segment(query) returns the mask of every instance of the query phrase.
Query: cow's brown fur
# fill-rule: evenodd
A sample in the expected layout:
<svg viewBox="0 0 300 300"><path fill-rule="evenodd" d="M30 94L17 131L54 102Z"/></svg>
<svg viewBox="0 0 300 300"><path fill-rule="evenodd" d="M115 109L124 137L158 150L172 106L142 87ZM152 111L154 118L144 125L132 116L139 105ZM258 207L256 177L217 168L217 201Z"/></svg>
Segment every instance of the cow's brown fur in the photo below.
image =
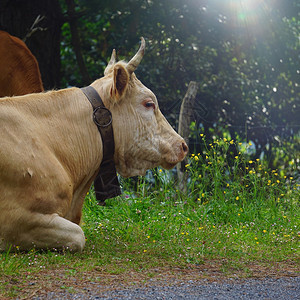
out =
<svg viewBox="0 0 300 300"><path fill-rule="evenodd" d="M0 97L23 95L31 93L35 93L43 91L43 87L39 67L36 59L23 41L18 38L11 35L4 31L0 31Z"/></svg>
<svg viewBox="0 0 300 300"><path fill-rule="evenodd" d="M102 158L102 142L92 116L92 106L79 88L71 88L62 90L0 99L0 249L4 250L13 245L25 250L33 247L40 248L68 248L74 251L81 251L85 243L85 237L79 225L84 198L99 168ZM160 165L166 168L170 168L183 159L187 152L187 147L182 138L172 129L159 110L156 96L138 80L135 75L128 72L125 63L116 63L107 70L104 77L91 84L99 93L105 105L112 112L115 143L115 153L114 158L117 170L124 177L144 174L147 169ZM150 101L153 106L149 107L144 104Z"/></svg>

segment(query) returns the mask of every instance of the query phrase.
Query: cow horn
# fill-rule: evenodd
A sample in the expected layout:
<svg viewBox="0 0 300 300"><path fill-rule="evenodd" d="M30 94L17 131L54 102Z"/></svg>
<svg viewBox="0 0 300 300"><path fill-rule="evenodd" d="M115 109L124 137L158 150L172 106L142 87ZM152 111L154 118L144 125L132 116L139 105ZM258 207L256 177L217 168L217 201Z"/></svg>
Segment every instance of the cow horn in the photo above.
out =
<svg viewBox="0 0 300 300"><path fill-rule="evenodd" d="M111 58L106 68L105 67L104 75L107 75L109 71L111 66L115 64L116 60L116 52L114 48L112 52Z"/></svg>
<svg viewBox="0 0 300 300"><path fill-rule="evenodd" d="M143 37L141 37L141 43L140 47L138 51L135 55L127 64L126 68L129 73L130 74L131 74L135 71L142 59L144 54L145 48L145 41Z"/></svg>
<svg viewBox="0 0 300 300"><path fill-rule="evenodd" d="M113 65L116 61L116 51L117 50L113 49L110 61L109 60L108 66L109 66Z"/></svg>

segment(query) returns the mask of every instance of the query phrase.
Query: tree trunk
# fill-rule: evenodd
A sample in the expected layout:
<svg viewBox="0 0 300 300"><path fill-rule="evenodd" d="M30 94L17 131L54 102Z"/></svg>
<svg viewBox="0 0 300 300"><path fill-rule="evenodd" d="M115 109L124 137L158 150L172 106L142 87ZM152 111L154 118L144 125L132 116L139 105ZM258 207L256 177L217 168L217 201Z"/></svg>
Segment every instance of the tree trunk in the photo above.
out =
<svg viewBox="0 0 300 300"><path fill-rule="evenodd" d="M189 84L188 89L185 95L181 105L179 119L179 125L178 132L184 139L189 146L190 125L193 120L194 110L195 105L194 105L198 89L197 83L192 80ZM180 190L185 193L187 190L187 176L186 169L185 165L187 164L187 157L181 163L177 164L178 185Z"/></svg>
<svg viewBox="0 0 300 300"><path fill-rule="evenodd" d="M61 77L60 70L60 48L61 26L63 21L60 4L58 0L33 0L29 1L17 0L0 0L0 29L6 31L12 35L16 36L22 39L27 36L26 44L38 61L43 83L45 89L51 89L60 87L60 81ZM38 16L45 17L36 25L43 30L37 30L31 35L28 34L32 25Z"/></svg>
<svg viewBox="0 0 300 300"><path fill-rule="evenodd" d="M75 11L75 2L72 0L65 0L66 3L68 8L68 14L71 33L71 37L72 43L76 57L77 62L82 76L82 81L83 85L88 85L91 83L91 79L88 73L83 57L81 47L80 39L78 31L78 26L77 17Z"/></svg>

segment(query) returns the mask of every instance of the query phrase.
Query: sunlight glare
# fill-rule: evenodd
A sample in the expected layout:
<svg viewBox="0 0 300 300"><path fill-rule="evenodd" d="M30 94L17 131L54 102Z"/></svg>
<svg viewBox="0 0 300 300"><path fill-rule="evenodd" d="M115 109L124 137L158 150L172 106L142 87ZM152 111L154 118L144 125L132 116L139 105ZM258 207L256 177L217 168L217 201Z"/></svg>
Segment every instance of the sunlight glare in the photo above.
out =
<svg viewBox="0 0 300 300"><path fill-rule="evenodd" d="M253 22L255 23L261 12L262 12L263 0L234 0L230 2L235 6L235 9L237 13L237 18L241 21L246 23Z"/></svg>

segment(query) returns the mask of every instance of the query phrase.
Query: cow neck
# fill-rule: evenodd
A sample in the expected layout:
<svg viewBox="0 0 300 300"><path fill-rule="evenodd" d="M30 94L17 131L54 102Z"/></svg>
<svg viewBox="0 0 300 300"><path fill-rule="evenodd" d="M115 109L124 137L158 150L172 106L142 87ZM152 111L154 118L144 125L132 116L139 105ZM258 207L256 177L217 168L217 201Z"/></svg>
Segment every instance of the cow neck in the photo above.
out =
<svg viewBox="0 0 300 300"><path fill-rule="evenodd" d="M119 183L113 158L114 154L114 140L112 122L112 115L110 111L105 107L101 98L97 91L91 86L85 87L80 89L85 95L91 104L93 109L93 118L94 122L98 129L102 140L103 148L103 158L97 175L94 181L94 187L97 201L101 205L105 205L105 200L111 198L115 197L121 194L120 184Z"/></svg>

